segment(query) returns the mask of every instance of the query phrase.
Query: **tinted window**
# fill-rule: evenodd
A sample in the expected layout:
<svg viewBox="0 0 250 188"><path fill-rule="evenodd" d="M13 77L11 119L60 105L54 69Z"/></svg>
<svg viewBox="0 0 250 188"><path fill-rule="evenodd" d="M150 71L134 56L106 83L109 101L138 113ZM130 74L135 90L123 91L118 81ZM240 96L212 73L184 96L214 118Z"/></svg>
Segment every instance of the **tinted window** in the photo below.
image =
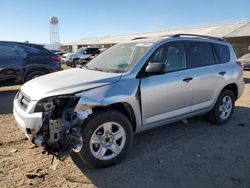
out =
<svg viewBox="0 0 250 188"><path fill-rule="evenodd" d="M214 59L212 47L210 43L202 42L191 42L189 43L190 59L191 67L198 67L210 65L214 64Z"/></svg>
<svg viewBox="0 0 250 188"><path fill-rule="evenodd" d="M30 48L31 47L38 50L42 53L42 52L45 53L52 53L47 49L42 46L43 45L30 44Z"/></svg>
<svg viewBox="0 0 250 188"><path fill-rule="evenodd" d="M164 65L166 72L174 71L184 69L186 68L186 63L185 48L183 44L181 43L170 43L163 46L156 50L154 54L151 57L149 61L150 63L159 62L166 64Z"/></svg>
<svg viewBox="0 0 250 188"><path fill-rule="evenodd" d="M229 61L230 59L230 55L228 46L219 44L213 44L213 45L215 49L215 51L220 63L225 63Z"/></svg>
<svg viewBox="0 0 250 188"><path fill-rule="evenodd" d="M18 46L14 44L13 45L9 44L2 44L4 45L0 45L0 55L5 56L22 56L22 58L25 54L25 50Z"/></svg>
<svg viewBox="0 0 250 188"><path fill-rule="evenodd" d="M88 54L92 54L99 49L95 48L87 48L89 49L85 49L87 50L83 53Z"/></svg>
<svg viewBox="0 0 250 188"><path fill-rule="evenodd" d="M24 45L23 46L28 53L40 53L40 51L38 49L30 47L31 46Z"/></svg>

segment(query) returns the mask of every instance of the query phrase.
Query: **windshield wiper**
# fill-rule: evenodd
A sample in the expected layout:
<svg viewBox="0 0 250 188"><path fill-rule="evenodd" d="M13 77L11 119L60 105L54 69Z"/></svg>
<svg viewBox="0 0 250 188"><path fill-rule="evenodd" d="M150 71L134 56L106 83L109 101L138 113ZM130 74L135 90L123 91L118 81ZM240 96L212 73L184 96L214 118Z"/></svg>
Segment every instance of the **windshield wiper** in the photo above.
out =
<svg viewBox="0 0 250 188"><path fill-rule="evenodd" d="M91 68L86 65L85 65L81 68L85 68L89 70L93 70L105 72L104 69L96 68L98 67L92 68Z"/></svg>
<svg viewBox="0 0 250 188"><path fill-rule="evenodd" d="M100 68L94 67L96 68L91 68L86 65L85 65L80 68L84 68L83 67L89 70L94 70L103 72L116 73L123 73L123 71L119 70L106 69Z"/></svg>

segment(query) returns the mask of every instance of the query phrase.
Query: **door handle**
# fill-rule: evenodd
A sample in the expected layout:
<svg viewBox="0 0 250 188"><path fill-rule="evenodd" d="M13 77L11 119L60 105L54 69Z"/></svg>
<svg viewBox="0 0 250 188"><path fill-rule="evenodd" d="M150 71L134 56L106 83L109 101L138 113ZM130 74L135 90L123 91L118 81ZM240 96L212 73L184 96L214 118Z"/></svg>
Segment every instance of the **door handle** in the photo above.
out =
<svg viewBox="0 0 250 188"><path fill-rule="evenodd" d="M222 76L223 76L227 73L224 71L223 71L218 73Z"/></svg>
<svg viewBox="0 0 250 188"><path fill-rule="evenodd" d="M188 78L184 78L183 81L188 83L190 81L194 78L190 77L186 77Z"/></svg>

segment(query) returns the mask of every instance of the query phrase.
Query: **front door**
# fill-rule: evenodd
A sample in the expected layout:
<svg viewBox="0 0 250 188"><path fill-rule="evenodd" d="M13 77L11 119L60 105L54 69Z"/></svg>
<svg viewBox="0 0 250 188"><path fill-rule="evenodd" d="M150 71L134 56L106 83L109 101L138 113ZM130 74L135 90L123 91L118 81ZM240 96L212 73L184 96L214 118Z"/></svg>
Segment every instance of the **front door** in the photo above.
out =
<svg viewBox="0 0 250 188"><path fill-rule="evenodd" d="M141 79L141 100L142 114L143 122L144 126L149 127L155 125L162 124L167 121L177 117L191 112L192 100L193 82L192 77L193 79L192 70L187 68L187 63L186 58L185 47L182 42L172 42L164 45L157 49L147 62L149 63L160 62L164 62L165 72L164 74L156 75L149 75Z"/></svg>

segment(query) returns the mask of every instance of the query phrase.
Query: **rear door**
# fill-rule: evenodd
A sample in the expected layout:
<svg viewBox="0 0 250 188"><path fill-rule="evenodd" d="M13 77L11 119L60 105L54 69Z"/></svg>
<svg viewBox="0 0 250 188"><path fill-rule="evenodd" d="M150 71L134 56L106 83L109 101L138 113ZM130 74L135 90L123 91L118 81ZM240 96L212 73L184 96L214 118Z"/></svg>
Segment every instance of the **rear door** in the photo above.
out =
<svg viewBox="0 0 250 188"><path fill-rule="evenodd" d="M230 74L230 66L227 66L226 61L230 60L224 59L225 63L220 63L215 47L213 43L196 41L191 41L193 42L188 42L189 56L189 62L192 69L194 78L193 82L194 86L193 93L193 102L192 111L198 111L209 107L213 104L221 90L224 86L227 78L227 75Z"/></svg>
<svg viewBox="0 0 250 188"><path fill-rule="evenodd" d="M156 62L164 62L165 64L166 73L158 75L149 75L141 80L141 100L143 123L145 127L150 127L154 125L162 124L172 119L182 115L187 114L191 112L193 83L192 78L192 73L191 69L187 69L185 48L183 42L172 42L164 45L157 49L151 57L148 62L152 63Z"/></svg>
<svg viewBox="0 0 250 188"><path fill-rule="evenodd" d="M21 81L22 79L24 62L24 58L26 54L25 50L17 45L15 44L0 44L0 83Z"/></svg>
<svg viewBox="0 0 250 188"><path fill-rule="evenodd" d="M26 62L26 69L29 70L34 69L38 70L39 69L43 71L47 72L47 69L48 71L50 66L51 60L51 56L53 56L53 53L47 50L42 47L36 46L24 46L27 52L27 54L25 58Z"/></svg>

